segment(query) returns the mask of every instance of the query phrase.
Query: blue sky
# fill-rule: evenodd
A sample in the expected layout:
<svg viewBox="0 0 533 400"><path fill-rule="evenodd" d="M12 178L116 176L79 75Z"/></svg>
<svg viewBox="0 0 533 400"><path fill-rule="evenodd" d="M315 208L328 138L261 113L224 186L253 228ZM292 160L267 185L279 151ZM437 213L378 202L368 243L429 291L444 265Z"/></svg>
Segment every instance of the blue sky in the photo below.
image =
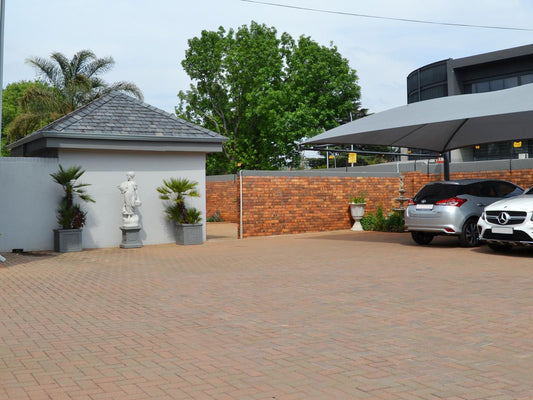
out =
<svg viewBox="0 0 533 400"><path fill-rule="evenodd" d="M147 103L169 112L178 104L177 93L188 88L190 82L180 63L187 48L187 40L200 34L203 29L216 30L220 26L231 28L247 25L253 20L276 28L279 33L288 31L294 38L304 34L323 45L334 44L357 72L362 90L362 105L374 113L406 103L406 76L418 67L448 58L458 58L533 43L533 31L519 31L458 27L413 23L312 12L232 0L45 0L6 0L3 85L20 80L36 79L34 70L24 62L30 56L47 56L57 50L70 57L81 49L92 49L98 57L112 56L116 63L114 69L102 77L109 82L123 80L135 82L143 92ZM273 3L351 13L452 23L516 27L533 29L533 1L527 0L364 0L269 0Z"/></svg>

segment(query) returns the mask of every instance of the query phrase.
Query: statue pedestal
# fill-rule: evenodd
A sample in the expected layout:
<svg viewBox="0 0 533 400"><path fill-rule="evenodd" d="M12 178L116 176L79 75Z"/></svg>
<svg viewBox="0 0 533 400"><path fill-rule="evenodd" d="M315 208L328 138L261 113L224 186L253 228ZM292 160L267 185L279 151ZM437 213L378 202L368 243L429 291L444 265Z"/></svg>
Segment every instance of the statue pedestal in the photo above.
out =
<svg viewBox="0 0 533 400"><path fill-rule="evenodd" d="M143 246L140 238L140 234L141 226L121 226L120 228L122 232L122 241L119 248L127 248L125 249L134 248L139 248Z"/></svg>

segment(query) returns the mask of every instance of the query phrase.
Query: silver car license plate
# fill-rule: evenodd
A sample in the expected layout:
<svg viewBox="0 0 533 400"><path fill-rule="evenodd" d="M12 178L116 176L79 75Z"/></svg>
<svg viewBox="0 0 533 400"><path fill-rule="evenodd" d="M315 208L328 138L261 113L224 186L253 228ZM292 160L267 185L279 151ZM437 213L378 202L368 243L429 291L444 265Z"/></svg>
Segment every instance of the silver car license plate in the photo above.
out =
<svg viewBox="0 0 533 400"><path fill-rule="evenodd" d="M433 204L416 204L416 210L432 210L433 208Z"/></svg>

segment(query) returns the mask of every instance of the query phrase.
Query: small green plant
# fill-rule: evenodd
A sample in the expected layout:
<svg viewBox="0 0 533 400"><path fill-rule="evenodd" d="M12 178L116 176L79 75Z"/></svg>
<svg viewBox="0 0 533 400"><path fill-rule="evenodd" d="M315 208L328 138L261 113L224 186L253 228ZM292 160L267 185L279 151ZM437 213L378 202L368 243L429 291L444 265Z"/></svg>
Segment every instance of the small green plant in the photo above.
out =
<svg viewBox="0 0 533 400"><path fill-rule="evenodd" d="M219 210L217 210L217 211L206 219L207 222L222 222L224 221L221 215Z"/></svg>
<svg viewBox="0 0 533 400"><path fill-rule="evenodd" d="M385 227L386 227L386 231L393 232L404 232L405 230L405 224L404 217L402 213L398 211L394 211L387 217Z"/></svg>
<svg viewBox="0 0 533 400"><path fill-rule="evenodd" d="M166 215L168 220L174 221L178 223L187 224L195 224L201 222L201 212L193 208L187 208L185 204L185 199L188 197L200 197L200 195L196 188L198 183L184 178L172 178L169 180L163 180L164 185L159 187L156 189L159 193L159 198L169 202L165 210Z"/></svg>
<svg viewBox="0 0 533 400"><path fill-rule="evenodd" d="M357 204L367 203L366 202L366 193L363 192L358 195L351 198L350 203Z"/></svg>
<svg viewBox="0 0 533 400"><path fill-rule="evenodd" d="M375 220L375 214L373 213L367 213L360 221L362 227L364 231L370 231L374 230Z"/></svg>
<svg viewBox="0 0 533 400"><path fill-rule="evenodd" d="M184 223L187 224L196 224L200 222L201 222L202 218L201 217L201 211L200 211L195 208L188 208L186 212L186 215L184 219Z"/></svg>
<svg viewBox="0 0 533 400"><path fill-rule="evenodd" d="M375 213L368 213L360 220L363 230L367 230L389 232L404 232L404 219L403 215L399 212L395 211L389 215L385 216L382 205L380 204L377 209Z"/></svg>
<svg viewBox="0 0 533 400"><path fill-rule="evenodd" d="M57 210L57 221L63 229L77 229L82 228L86 220L86 214L79 205L74 203L76 197L85 202L96 202L85 192L85 188L91 184L80 183L78 180L85 172L81 166L73 166L65 169L60 164L57 172L50 174L54 181L63 187L64 195Z"/></svg>

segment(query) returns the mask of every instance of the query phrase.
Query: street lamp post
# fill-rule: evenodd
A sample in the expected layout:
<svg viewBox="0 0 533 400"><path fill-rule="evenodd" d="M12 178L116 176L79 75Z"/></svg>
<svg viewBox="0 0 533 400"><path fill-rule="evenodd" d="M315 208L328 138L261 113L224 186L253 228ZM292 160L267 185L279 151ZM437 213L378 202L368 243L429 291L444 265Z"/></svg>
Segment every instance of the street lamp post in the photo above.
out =
<svg viewBox="0 0 533 400"><path fill-rule="evenodd" d="M5 0L0 0L0 157L1 157L2 127L2 110L3 78L3 72L4 54L3 49L4 51L4 31L5 9ZM5 258L0 255L0 262L5 262Z"/></svg>

